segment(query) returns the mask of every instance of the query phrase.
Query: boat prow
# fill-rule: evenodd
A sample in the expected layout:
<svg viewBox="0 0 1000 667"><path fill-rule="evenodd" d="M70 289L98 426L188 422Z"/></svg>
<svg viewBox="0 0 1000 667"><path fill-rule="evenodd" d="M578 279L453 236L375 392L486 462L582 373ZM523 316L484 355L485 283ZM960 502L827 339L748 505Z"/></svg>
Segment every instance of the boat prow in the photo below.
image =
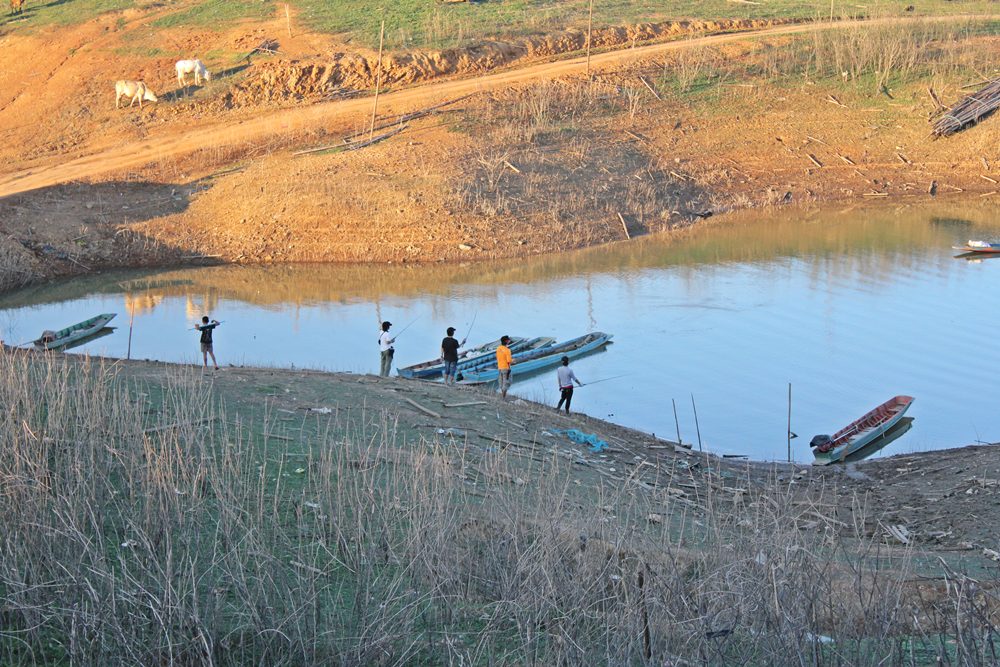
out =
<svg viewBox="0 0 1000 667"><path fill-rule="evenodd" d="M814 465L825 465L844 462L847 458L872 444L882 440L893 427L900 422L914 400L911 396L899 395L890 399L838 431L832 436L815 436L811 443L814 455Z"/></svg>

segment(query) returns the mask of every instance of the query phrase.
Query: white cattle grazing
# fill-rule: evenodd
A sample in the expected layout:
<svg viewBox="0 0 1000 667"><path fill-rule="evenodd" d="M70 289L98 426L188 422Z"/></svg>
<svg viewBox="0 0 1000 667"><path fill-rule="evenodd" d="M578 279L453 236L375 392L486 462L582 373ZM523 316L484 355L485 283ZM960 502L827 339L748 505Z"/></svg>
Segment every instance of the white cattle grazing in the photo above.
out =
<svg viewBox="0 0 1000 667"><path fill-rule="evenodd" d="M211 74L200 60L195 59L191 60L178 60L175 66L179 86L186 87L186 75L193 73L196 86L200 85L204 79L206 82L211 80Z"/></svg>
<svg viewBox="0 0 1000 667"><path fill-rule="evenodd" d="M116 109L119 108L119 104L120 100L123 96L131 99L130 107L138 101L141 109L144 100L154 102L158 101L157 96L147 88L145 83L140 81L132 81L120 80L115 83L116 97Z"/></svg>

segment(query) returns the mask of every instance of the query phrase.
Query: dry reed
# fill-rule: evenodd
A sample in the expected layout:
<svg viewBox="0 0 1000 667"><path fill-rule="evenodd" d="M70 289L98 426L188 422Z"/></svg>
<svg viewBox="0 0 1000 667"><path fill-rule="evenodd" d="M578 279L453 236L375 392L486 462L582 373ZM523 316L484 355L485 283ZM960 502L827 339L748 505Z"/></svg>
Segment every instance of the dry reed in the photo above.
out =
<svg viewBox="0 0 1000 667"><path fill-rule="evenodd" d="M872 514L860 499L855 502L856 529L845 532L831 522L805 530L787 483L776 477L763 489L737 494L718 486L726 477L706 458L708 484L686 494L676 494L676 469L647 487L609 480L578 486L561 456L528 457L453 440L402 442L393 413L339 410L298 450L285 440L262 438L279 426L271 414L230 422L197 373L182 368L167 372L164 381L139 383L106 363L9 356L0 358L0 510L5 518L0 528L0 662L5 664L362 665L438 664L907 665L938 659L947 665L988 663L995 640L987 590L953 572L954 585L923 607L913 607L907 581L914 575L910 550L889 548L865 531Z"/></svg>

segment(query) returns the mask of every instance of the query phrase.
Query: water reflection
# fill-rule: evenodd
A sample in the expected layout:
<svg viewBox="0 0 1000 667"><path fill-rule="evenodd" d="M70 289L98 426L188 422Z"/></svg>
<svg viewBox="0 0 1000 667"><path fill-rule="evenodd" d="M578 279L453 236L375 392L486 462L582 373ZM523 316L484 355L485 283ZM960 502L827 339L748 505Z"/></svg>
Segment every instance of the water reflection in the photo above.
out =
<svg viewBox="0 0 1000 667"><path fill-rule="evenodd" d="M784 459L788 384L793 386L793 431L818 433L830 423L847 422L886 395L909 394L919 398L920 425L884 452L962 445L976 439L1000 439L991 417L1000 398L991 375L975 365L958 379L953 368L992 351L995 323L980 301L1000 288L1000 263L971 264L952 260L951 245L998 232L994 208L957 210L940 207L876 209L854 207L838 211L747 214L705 224L671 238L655 237L568 254L505 262L431 265L220 267L96 276L19 292L0 301L0 324L7 340L19 341L47 328L105 312L134 313L133 357L199 362L197 337L187 330L203 314L227 321L216 332L216 351L222 363L312 367L367 372L377 370L377 330L379 321L416 322L397 342L396 363L401 366L435 357L446 326L454 326L473 343L504 334L569 338L597 329L616 335L609 352L574 363L581 380L626 375L623 380L580 389L573 405L584 412L675 437L671 400L676 397L683 439L695 440L694 396L703 440L714 451ZM543 375L514 385L516 394L554 403L558 396L553 378ZM127 327L83 349L125 357ZM810 460L807 442L793 453L799 460Z"/></svg>

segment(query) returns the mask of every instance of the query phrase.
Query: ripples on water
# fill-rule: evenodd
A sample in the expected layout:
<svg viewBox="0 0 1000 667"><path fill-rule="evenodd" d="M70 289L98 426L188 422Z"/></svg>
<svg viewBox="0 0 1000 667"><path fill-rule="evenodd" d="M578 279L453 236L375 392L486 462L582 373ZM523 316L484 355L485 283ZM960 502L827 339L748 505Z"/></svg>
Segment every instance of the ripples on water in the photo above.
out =
<svg viewBox="0 0 1000 667"><path fill-rule="evenodd" d="M129 310L135 308L132 357L191 362L198 360L198 337L189 328L204 313L226 322L215 334L219 362L375 372L378 364L377 322L389 318L397 331L417 320L398 340L396 361L402 366L435 356L446 326L457 326L461 337L476 316L470 342L493 339L504 333L570 338L592 329L614 333L614 345L573 365L584 382L623 374L627 377L578 390L573 406L589 414L675 438L672 402L675 398L683 440L696 441L693 396L704 446L716 452L748 454L756 458L785 459L788 385L792 384L793 457L809 461L808 440L816 433L831 433L894 394L915 395L913 429L881 454L1000 440L995 416L999 395L991 370L997 318L993 303L1000 280L1000 260L973 263L953 258L952 245L1000 234L993 210L946 211L906 208L891 211L863 209L824 213L794 212L772 217L743 215L692 230L674 238L646 238L627 244L517 262L434 265L219 267L136 274L103 275L19 292L0 301L0 326L8 343L33 339L43 329L61 327L102 312L117 312L119 331L82 349L91 353L125 357ZM524 397L554 403L557 397L553 372L517 383L513 390Z"/></svg>

